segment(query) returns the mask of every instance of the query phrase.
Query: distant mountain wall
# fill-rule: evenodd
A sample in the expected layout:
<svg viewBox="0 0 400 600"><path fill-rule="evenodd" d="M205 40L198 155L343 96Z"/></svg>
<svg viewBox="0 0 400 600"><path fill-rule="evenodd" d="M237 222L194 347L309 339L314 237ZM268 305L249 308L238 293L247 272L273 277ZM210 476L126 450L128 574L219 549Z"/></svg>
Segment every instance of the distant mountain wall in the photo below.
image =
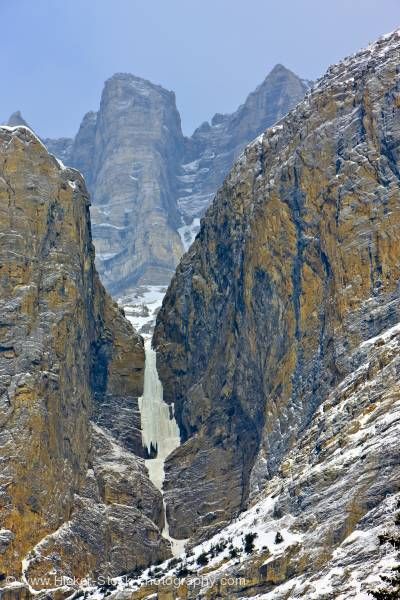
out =
<svg viewBox="0 0 400 600"><path fill-rule="evenodd" d="M281 65L277 65L266 78L234 113L226 115L216 114L210 123L203 123L189 139L183 136L174 93L143 79L127 74L116 74L106 82L102 95L99 111L86 113L75 139L44 139L47 148L65 163L80 170L84 176L91 194L92 231L96 252L96 264L104 284L114 295L120 295L130 288L139 284L168 284L185 249L198 229L198 218L202 216L232 165L246 144L283 116L303 98L309 84ZM27 125L20 113L12 115L13 122Z"/></svg>

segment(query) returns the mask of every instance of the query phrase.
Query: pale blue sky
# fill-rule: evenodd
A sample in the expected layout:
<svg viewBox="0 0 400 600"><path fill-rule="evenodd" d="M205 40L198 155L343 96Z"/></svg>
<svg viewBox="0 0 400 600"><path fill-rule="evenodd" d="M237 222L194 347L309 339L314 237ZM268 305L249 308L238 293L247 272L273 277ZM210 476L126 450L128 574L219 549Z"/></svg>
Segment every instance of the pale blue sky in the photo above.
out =
<svg viewBox="0 0 400 600"><path fill-rule="evenodd" d="M116 72L131 72L175 91L184 131L188 133L216 112L228 112L235 109L276 63L280 62L304 78L313 79L321 75L330 64L366 45L382 34L400 26L400 0L103 0L0 0L0 60L2 76L2 87L0 99L0 123L18 108L41 136L73 135L77 130L83 114L98 107L104 80Z"/></svg>

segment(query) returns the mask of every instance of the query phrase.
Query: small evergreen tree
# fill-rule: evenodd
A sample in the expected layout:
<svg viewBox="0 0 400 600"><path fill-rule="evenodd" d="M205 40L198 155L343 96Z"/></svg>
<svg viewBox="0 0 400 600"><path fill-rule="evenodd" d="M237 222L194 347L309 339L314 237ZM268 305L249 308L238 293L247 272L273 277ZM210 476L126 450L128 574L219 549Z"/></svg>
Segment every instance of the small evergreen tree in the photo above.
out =
<svg viewBox="0 0 400 600"><path fill-rule="evenodd" d="M253 552L255 545L254 546L254 541L258 534L253 532L252 532L245 534L244 543L244 549L247 554L251 554Z"/></svg>
<svg viewBox="0 0 400 600"><path fill-rule="evenodd" d="M191 574L191 570L188 568L186 564L182 564L182 566L181 567L177 569L176 574L179 578L180 577L184 578Z"/></svg>
<svg viewBox="0 0 400 600"><path fill-rule="evenodd" d="M208 564L209 560L207 554L204 552L200 554L197 559L197 564L200 566L204 566Z"/></svg>
<svg viewBox="0 0 400 600"><path fill-rule="evenodd" d="M283 538L282 534L278 531L276 534L275 539L275 544L279 544L283 542Z"/></svg>
<svg viewBox="0 0 400 600"><path fill-rule="evenodd" d="M178 564L183 561L179 558L175 557L171 559L170 559L167 565L167 568L170 569L171 569L178 565Z"/></svg>
<svg viewBox="0 0 400 600"><path fill-rule="evenodd" d="M377 600L399 600L400 596L400 565L396 565L392 570L393 576L386 576L382 575L380 576L385 585L377 590L369 590L369 593Z"/></svg>

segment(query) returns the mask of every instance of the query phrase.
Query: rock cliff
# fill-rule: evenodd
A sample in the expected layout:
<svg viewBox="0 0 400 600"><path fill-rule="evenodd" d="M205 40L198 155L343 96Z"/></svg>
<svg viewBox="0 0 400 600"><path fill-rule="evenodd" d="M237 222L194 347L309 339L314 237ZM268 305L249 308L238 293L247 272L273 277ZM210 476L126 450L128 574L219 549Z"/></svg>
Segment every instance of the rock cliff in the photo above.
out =
<svg viewBox="0 0 400 600"><path fill-rule="evenodd" d="M312 421L334 392L350 382L340 406L352 420L364 404L364 391L357 393L351 408L345 401L354 390L353 377L371 378L375 367L365 358L372 339L396 325L399 319L400 231L399 149L400 145L400 37L395 33L333 67L293 111L244 150L205 216L197 239L179 265L159 313L154 337L165 400L175 403L183 444L167 460L165 482L171 534L177 538L206 534L233 517L283 468L284 460L300 436L309 436L316 462L320 461L327 445L343 443L330 439L340 419L334 415L328 440L324 438L325 419ZM385 495L398 489L390 451L379 459L380 475L362 478L359 502L353 497L352 482L346 478L346 518L329 543L339 543L369 511L379 507ZM385 392L385 360L392 361L394 350L384 342L377 368L383 380L365 391L365 414L373 410L374 401L384 393L394 402L397 398L398 367L392 362ZM298 490L302 499L285 500L286 509L300 513L311 502L307 492ZM302 484L313 494L310 480Z"/></svg>
<svg viewBox="0 0 400 600"><path fill-rule="evenodd" d="M84 173L93 199L92 215L93 233L97 254L97 266L105 284L114 294L135 283L165 284L169 281L183 251L182 245L177 230L181 222L176 204L176 184L175 173L181 157L183 140L180 124L180 118L175 103L175 95L161 87L129 74L116 74L105 83L99 113L87 113L71 149L70 163Z"/></svg>
<svg viewBox="0 0 400 600"><path fill-rule="evenodd" d="M71 153L73 142L73 138L45 138L42 140L49 152L53 154L67 164L69 164L71 157ZM25 120L20 111L15 111L4 125L13 127L18 126L24 126L30 129L34 132L34 130Z"/></svg>
<svg viewBox="0 0 400 600"><path fill-rule="evenodd" d="M35 589L55 587L55 576L79 577L114 574L167 557L171 552L160 534L164 521L161 495L148 478L141 452L137 397L142 393L144 362L143 341L105 291L94 268L94 250L91 239L88 195L83 179L77 171L65 168L52 156L30 130L24 127L0 127L0 334L0 564L1 582L6 576L21 579ZM128 422L122 425L110 417L110 405L124 415Z"/></svg>

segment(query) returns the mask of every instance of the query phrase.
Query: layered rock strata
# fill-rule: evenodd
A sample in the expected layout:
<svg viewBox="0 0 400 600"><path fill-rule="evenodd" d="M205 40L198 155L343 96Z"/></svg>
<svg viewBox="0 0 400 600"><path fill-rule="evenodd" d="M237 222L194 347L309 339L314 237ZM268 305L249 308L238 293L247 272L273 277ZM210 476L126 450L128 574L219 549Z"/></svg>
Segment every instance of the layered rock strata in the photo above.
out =
<svg viewBox="0 0 400 600"><path fill-rule="evenodd" d="M176 203L176 169L181 159L183 139L174 93L140 78L127 74L116 74L105 83L99 113L87 113L71 149L70 163L85 174L93 198L92 217L98 269L106 286L115 294L132 284L141 283L165 284L169 281L183 251L182 245L177 230L181 222Z"/></svg>
<svg viewBox="0 0 400 600"><path fill-rule="evenodd" d="M400 40L396 33L332 67L307 96L289 115L247 147L229 175L203 219L199 235L177 269L158 316L154 339L165 400L174 402L184 444L171 455L166 464L166 484L171 534L177 538L211 530L239 512L279 469L283 460L330 392L360 367L363 355L355 350L364 342L399 322L399 212L400 80L399 70Z"/></svg>
<svg viewBox="0 0 400 600"><path fill-rule="evenodd" d="M42 586L31 583L35 577L46 578L42 587L54 587L54 576L76 577L114 574L167 557L171 550L160 534L164 521L161 494L149 481L143 460L133 453L141 450L137 399L143 388L144 355L143 342L101 285L94 266L94 250L91 239L88 195L83 179L77 171L65 168L52 156L30 130L24 127L1 127L0 132L0 334L0 522L1 526L0 569L3 581L6 576L23 580L34 589ZM105 415L110 405L119 406L131 423L131 430Z"/></svg>

